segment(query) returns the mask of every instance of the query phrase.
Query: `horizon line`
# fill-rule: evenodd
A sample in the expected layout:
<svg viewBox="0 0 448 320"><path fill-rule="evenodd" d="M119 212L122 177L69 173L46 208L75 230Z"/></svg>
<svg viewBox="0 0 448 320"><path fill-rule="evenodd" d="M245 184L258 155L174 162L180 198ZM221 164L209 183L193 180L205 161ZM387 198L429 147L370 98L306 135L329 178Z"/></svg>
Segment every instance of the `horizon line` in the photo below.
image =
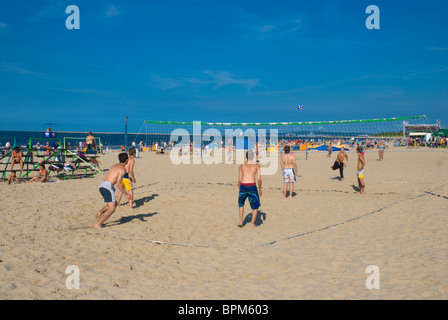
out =
<svg viewBox="0 0 448 320"><path fill-rule="evenodd" d="M126 134L123 132L103 132L85 131L53 131L51 132L60 133L77 133L88 134L91 132L94 134ZM0 132L34 132L43 133L46 131L30 130L0 130ZM137 135L142 133L132 133L128 132L127 134L135 134Z"/></svg>

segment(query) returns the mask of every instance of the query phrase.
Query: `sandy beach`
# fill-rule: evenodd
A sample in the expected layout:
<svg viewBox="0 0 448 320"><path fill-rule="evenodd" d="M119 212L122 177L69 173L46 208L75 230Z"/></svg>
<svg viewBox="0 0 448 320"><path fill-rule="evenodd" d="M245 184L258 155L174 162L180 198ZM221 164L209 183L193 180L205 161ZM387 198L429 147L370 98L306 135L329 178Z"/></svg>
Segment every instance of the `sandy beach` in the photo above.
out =
<svg viewBox="0 0 448 320"><path fill-rule="evenodd" d="M145 151L136 159L135 208L130 211L126 198L100 231L93 229L95 221L94 213L104 204L98 188L105 175L62 181L50 176L52 182L10 185L0 182L0 299L202 299L448 299L448 293L448 154L447 150L422 148L413 150L399 149L385 151L384 161L377 161L377 151L366 152L365 195L356 195L356 154L350 150L344 181L338 181L338 171L330 170L337 153L328 158L325 152L310 153L306 161L304 153L294 153L299 168L294 198L282 199L283 182L280 167L275 175L263 176L263 191L256 229L251 229L247 219L243 228L238 228L238 165L173 165L168 156ZM68 289L66 268L72 265L79 267L80 289ZM368 289L366 267L376 265L380 271L379 289ZM103 157L105 169L117 162L117 153ZM245 216L252 211L246 201Z"/></svg>

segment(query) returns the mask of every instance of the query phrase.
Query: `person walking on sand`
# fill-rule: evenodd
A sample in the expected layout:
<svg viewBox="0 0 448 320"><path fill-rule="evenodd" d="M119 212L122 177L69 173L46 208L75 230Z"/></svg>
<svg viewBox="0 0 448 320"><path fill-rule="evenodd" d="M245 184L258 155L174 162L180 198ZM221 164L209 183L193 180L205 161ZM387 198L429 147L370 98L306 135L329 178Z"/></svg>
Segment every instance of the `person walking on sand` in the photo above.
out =
<svg viewBox="0 0 448 320"><path fill-rule="evenodd" d="M254 152L250 150L246 153L247 161L239 166L239 177L238 181L239 191L238 203L239 209L239 217L240 221L238 226L242 227L243 223L244 205L247 198L248 198L252 211L252 215L251 228L255 228L255 221L258 213L258 209L260 206L260 198L258 198L262 195L261 184L262 184L260 170L260 166L255 162L254 157ZM257 179L258 183L258 190L255 180Z"/></svg>
<svg viewBox="0 0 448 320"><path fill-rule="evenodd" d="M358 192L355 193L363 194L365 190L364 174L364 170L366 162L363 154L363 150L361 146L357 148L358 158L357 170L358 186Z"/></svg>
<svg viewBox="0 0 448 320"><path fill-rule="evenodd" d="M129 201L129 207L132 211L133 205L133 187L132 183L136 183L136 181L134 173L134 168L136 153L136 149L134 148L130 148L129 150L129 154L128 161L125 167L126 172L122 180L122 184L125 190L131 195L131 199ZM118 206L121 200L122 196L122 192L120 190L117 195L117 206Z"/></svg>
<svg viewBox="0 0 448 320"><path fill-rule="evenodd" d="M380 141L378 148L379 150L379 161L382 161L384 156L384 153L385 145L383 141Z"/></svg>
<svg viewBox="0 0 448 320"><path fill-rule="evenodd" d="M125 195L128 200L132 199L131 195L127 193L124 189L122 184L122 180L126 172L125 167L128 161L128 155L125 153L120 153L118 157L119 163L112 166L109 170L103 182L99 185L99 190L103 198L107 205L94 214L97 218L97 222L94 226L95 229L100 229L102 224L115 212L117 203L116 204L116 199L114 185Z"/></svg>
<svg viewBox="0 0 448 320"><path fill-rule="evenodd" d="M294 156L290 154L290 146L284 146L284 154L281 159L281 165L282 167L284 184L283 191L284 198L287 198L287 190L289 184L289 195L292 199L294 183L296 182L296 176L297 168L296 161Z"/></svg>

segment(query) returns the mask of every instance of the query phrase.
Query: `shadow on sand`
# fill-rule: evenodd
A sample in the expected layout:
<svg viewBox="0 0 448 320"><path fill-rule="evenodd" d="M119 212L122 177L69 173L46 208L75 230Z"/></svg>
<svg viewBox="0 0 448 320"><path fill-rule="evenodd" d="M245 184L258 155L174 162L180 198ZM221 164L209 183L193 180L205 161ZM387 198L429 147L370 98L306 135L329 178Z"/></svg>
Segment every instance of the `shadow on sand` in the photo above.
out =
<svg viewBox="0 0 448 320"><path fill-rule="evenodd" d="M266 219L266 213L260 210L259 210L256 218L254 224L257 227L263 224L263 221L267 220ZM252 220L252 212L245 217L243 221L242 226L243 228L246 224L250 224Z"/></svg>
<svg viewBox="0 0 448 320"><path fill-rule="evenodd" d="M105 225L102 226L105 227L110 227L120 225L131 222L132 221L136 219L140 220L140 221L144 222L148 221L144 218L148 218L158 214L158 212L154 212L152 213L144 214L140 214L123 217L116 221L114 221Z"/></svg>
<svg viewBox="0 0 448 320"><path fill-rule="evenodd" d="M133 208L135 209L142 206L146 203L149 202L159 195L160 194L153 194L150 196L146 196L139 199L134 199L134 206ZM120 203L120 206L128 205L130 203L127 201L125 202ZM127 200L125 197L124 200Z"/></svg>

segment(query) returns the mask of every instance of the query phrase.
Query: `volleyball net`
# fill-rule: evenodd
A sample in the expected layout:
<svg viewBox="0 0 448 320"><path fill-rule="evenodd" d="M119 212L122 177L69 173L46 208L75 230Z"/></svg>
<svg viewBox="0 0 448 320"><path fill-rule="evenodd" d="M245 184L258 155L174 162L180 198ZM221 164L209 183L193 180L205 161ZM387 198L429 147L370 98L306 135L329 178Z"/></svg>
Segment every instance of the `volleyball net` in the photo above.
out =
<svg viewBox="0 0 448 320"><path fill-rule="evenodd" d="M306 142L318 142L325 143L332 140L349 141L371 139L404 139L419 128L424 131L433 130L426 115L405 117L373 119L328 121L292 122L248 123L200 122L202 121L184 122L147 120L144 124L145 128L146 144L150 145L154 143L160 144L169 143L176 144L179 136L172 133L180 133L190 135L190 141L201 141L202 146L207 145L213 147L219 144L227 144L226 137L231 138L234 147L240 135L249 140L254 136L258 142L259 132L267 133L267 142L270 142L269 133L275 131L279 141L284 144L295 145ZM222 141L217 141L220 135ZM245 142L246 147L251 147ZM199 134L201 139L197 138Z"/></svg>

